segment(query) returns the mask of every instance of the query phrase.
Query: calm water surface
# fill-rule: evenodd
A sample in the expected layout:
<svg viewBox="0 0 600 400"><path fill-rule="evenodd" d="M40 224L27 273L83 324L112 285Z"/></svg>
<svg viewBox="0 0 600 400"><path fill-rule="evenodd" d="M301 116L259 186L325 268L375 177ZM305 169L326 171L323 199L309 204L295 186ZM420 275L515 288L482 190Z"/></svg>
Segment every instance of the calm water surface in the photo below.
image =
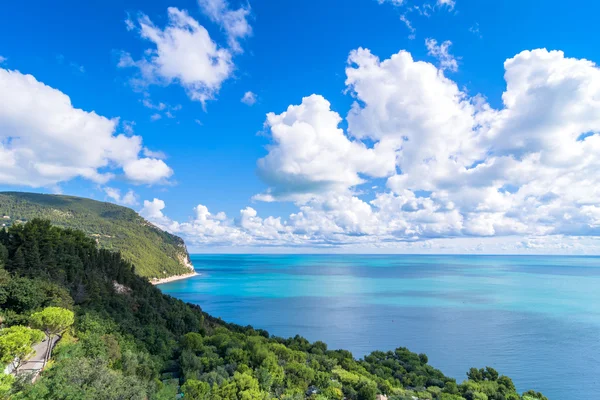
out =
<svg viewBox="0 0 600 400"><path fill-rule="evenodd" d="M470 367L492 366L512 378L520 392L530 388L544 392L551 400L600 400L600 257L513 256L315 255L192 255L192 261L200 276L159 286L162 291L188 302L199 304L207 312L230 322L262 328L275 335L287 337L299 334L312 341L322 340L332 348L344 348L361 357L376 349L387 350L402 346L429 355L429 363L461 382Z"/></svg>

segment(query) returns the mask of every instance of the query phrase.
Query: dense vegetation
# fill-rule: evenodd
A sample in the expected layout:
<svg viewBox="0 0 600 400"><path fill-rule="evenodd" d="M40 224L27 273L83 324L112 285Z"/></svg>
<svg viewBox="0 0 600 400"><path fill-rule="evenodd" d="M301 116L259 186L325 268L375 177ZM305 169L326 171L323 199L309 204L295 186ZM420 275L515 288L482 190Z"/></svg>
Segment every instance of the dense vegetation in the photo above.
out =
<svg viewBox="0 0 600 400"><path fill-rule="evenodd" d="M0 306L3 323L0 338L10 330L23 332L25 342L39 340L39 333L26 332L26 326L61 336L50 363L33 385L23 373L14 377L0 373L0 398L21 399L173 399L182 394L185 399L320 399L374 400L378 394L385 394L390 399L496 400L545 399L541 394L531 392L519 396L511 380L490 368L469 370L467 381L460 384L429 365L426 355L412 353L403 347L387 352L375 352L361 360L355 360L347 350L329 350L323 342L311 343L298 336L288 339L271 337L265 331L228 324L204 314L200 308L165 295L133 272L132 266L117 253L97 248L95 241L79 231L58 228L43 220L34 220L0 232ZM4 363L15 355L1 354ZM69 317L69 309L75 313L74 320Z"/></svg>
<svg viewBox="0 0 600 400"><path fill-rule="evenodd" d="M128 208L109 203L71 196L55 195L15 192L1 192L0 197L0 225L9 226L36 218L47 219L57 226L81 230L96 241L101 248L121 252L124 258L134 265L139 275L150 278L160 278L189 272L189 256L182 239L161 230L149 223L132 210Z"/></svg>

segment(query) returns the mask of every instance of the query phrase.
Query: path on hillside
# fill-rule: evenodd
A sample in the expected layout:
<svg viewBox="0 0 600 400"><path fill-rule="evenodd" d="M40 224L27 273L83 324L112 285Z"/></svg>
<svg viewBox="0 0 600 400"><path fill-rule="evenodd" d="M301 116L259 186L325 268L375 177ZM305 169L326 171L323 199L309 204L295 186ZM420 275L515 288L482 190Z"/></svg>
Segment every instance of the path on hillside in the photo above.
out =
<svg viewBox="0 0 600 400"><path fill-rule="evenodd" d="M33 346L33 352L31 356L25 361L21 365L18 370L18 374L28 373L32 373L35 379L39 373L43 368L44 364L44 360L46 353L48 343L48 339ZM50 346L52 350L59 338L58 336L54 336L51 340Z"/></svg>

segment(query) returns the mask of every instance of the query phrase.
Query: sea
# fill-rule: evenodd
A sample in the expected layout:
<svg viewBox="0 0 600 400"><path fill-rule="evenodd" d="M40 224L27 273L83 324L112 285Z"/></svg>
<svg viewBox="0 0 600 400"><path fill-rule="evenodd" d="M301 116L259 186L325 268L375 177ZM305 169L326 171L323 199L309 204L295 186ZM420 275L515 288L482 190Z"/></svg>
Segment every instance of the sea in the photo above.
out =
<svg viewBox="0 0 600 400"><path fill-rule="evenodd" d="M160 285L163 292L188 302L198 304L208 313L229 322L261 328L276 336L289 337L298 334L312 341L323 340L330 349L348 349L359 359L374 350L391 350L404 346L414 352L427 354L431 365L461 382L469 368L490 366L512 378L520 392L530 389L543 392L550 400L600 400L600 257L582 256L390 255L250 255L192 255L192 263L200 276Z"/></svg>

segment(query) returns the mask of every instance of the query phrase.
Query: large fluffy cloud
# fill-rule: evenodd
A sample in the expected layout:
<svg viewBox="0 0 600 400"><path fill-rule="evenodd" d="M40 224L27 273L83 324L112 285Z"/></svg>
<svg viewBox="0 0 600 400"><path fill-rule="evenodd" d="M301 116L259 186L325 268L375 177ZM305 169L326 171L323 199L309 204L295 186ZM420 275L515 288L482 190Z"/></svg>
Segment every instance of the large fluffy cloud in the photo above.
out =
<svg viewBox="0 0 600 400"><path fill-rule="evenodd" d="M149 184L163 181L172 175L172 170L162 161L142 156L142 137L117 133L119 122L117 118L109 119L93 112L88 112L74 107L67 95L36 80L33 76L0 68L0 184L23 185L34 187L49 186L78 177L88 179L98 183L105 183L122 169L126 178L140 184ZM142 175L136 167L143 164L147 168Z"/></svg>
<svg viewBox="0 0 600 400"><path fill-rule="evenodd" d="M318 94L303 98L301 105L292 105L282 114L268 113L266 124L270 131L273 144L269 148L269 154L258 161L259 174L270 185L269 192L257 197L263 200L286 199L298 199L306 195L333 190L338 191L364 182L361 173L373 177L383 177L391 175L395 170L395 156L394 151L398 141L394 139L382 141L371 149L359 141L351 141L339 126L342 117L330 109L330 103Z"/></svg>
<svg viewBox="0 0 600 400"><path fill-rule="evenodd" d="M568 58L561 52L542 49L523 52L505 62L506 90L503 95L504 108L494 110L481 95L471 96L432 64L414 60L409 52L402 51L382 61L367 49L358 49L349 54L346 87L356 100L347 116L348 133L339 128L340 118L322 97L314 95L281 114L268 114L266 123L274 140L268 155L259 161L259 170L271 192L256 199L296 200L301 212L290 216L288 223L293 231L354 241L350 236L373 236L383 240L420 240L429 238L522 235L599 235L600 173L600 69L591 61ZM390 176L387 181L388 192L374 193L375 199L365 203L355 187L373 177Z"/></svg>
<svg viewBox="0 0 600 400"><path fill-rule="evenodd" d="M163 29L154 25L148 16L142 14L137 20L139 27L138 31L141 37L151 42L154 47L147 49L141 59L136 61L129 53L123 53L119 62L120 67L137 67L141 76L133 82L139 85L179 83L185 89L191 99L203 102L212 99L219 90L223 81L230 77L233 71L232 54L230 50L220 47L210 36L207 30L185 11L170 6L168 10L168 25ZM128 19L130 28L135 29L135 24Z"/></svg>
<svg viewBox="0 0 600 400"><path fill-rule="evenodd" d="M398 165L400 173L388 179L388 186L397 193L407 190L432 192L430 198L450 201L459 210L464 222L463 234L478 235L573 233L591 234L597 231L582 213L584 205L597 203L599 139L594 133L600 131L600 70L590 61L565 58L563 52L540 50L521 52L505 62L507 89L503 95L504 109L493 111L481 96L470 97L430 64L414 62L408 53L401 52L382 62L364 49L351 54L347 83L358 99L348 117L349 131L355 137L381 140L391 137L402 137L406 139L398 153Z"/></svg>
<svg viewBox="0 0 600 400"><path fill-rule="evenodd" d="M266 156L258 161L258 171L269 188L255 199L273 201L294 201L299 210L286 217L260 217L254 208L241 209L239 217L229 218L221 213L214 215L201 205L196 208L196 217L185 223L174 222L162 214L163 203L149 203L143 213L153 221L185 237L196 250L208 245L268 246L340 248L344 251L457 252L527 252L560 253L600 252L600 69L590 61L565 57L562 52L542 49L522 52L505 62L506 90L502 96L503 107L494 110L481 95L471 96L432 64L415 60L404 50L383 61L364 48L349 53L346 89L356 100L347 116L347 129L343 130L340 116L321 95L311 95L280 113L267 114L266 127L272 141ZM386 188L378 189L383 180Z"/></svg>
<svg viewBox="0 0 600 400"><path fill-rule="evenodd" d="M433 190L432 180L454 180L454 171L462 165L471 165L486 154L479 145L482 137L476 128L479 122L476 113L478 108L485 107L477 104L458 88L457 84L447 78L434 65L424 62L414 61L410 53L402 51L382 62L367 49L359 49L350 53L346 84L357 99L348 115L349 133L358 139L385 140L402 140L402 145L398 155L398 164L402 172L401 179L410 179L410 189Z"/></svg>

